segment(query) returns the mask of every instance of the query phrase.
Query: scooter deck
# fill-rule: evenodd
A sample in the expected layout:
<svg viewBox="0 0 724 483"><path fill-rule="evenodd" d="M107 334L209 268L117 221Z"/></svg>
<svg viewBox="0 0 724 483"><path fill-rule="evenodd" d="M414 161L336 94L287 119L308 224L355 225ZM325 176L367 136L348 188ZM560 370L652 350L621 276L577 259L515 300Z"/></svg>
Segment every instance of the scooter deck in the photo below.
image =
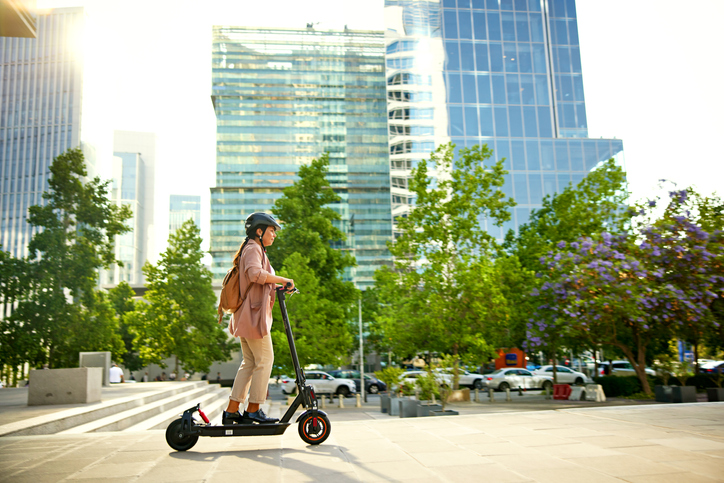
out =
<svg viewBox="0 0 724 483"><path fill-rule="evenodd" d="M279 435L284 433L291 423L275 423L271 424L237 424L214 426L197 426L200 436L220 437L229 436L243 436L266 435Z"/></svg>

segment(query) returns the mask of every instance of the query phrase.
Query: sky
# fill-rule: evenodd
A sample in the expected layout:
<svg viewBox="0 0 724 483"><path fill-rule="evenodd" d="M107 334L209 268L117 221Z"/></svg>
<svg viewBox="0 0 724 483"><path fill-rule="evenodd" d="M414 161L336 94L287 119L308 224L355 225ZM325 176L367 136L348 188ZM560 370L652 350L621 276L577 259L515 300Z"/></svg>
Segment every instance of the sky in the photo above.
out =
<svg viewBox="0 0 724 483"><path fill-rule="evenodd" d="M277 0L273 2L243 0L37 0L37 8L84 6L87 12L88 35L85 47L87 68L97 72L113 129L157 133L156 200L156 251L164 251L169 194L189 194L202 196L202 237L208 250L209 228L209 188L215 184L215 120L211 100L211 25L302 28L312 21L317 29L341 28L383 30L383 0ZM724 162L721 147L724 136L724 92L721 87L724 70L720 52L724 46L724 0L576 0L589 137L622 138L630 190L635 200L657 195L659 179L674 181L679 188L694 186L703 194L724 193Z"/></svg>

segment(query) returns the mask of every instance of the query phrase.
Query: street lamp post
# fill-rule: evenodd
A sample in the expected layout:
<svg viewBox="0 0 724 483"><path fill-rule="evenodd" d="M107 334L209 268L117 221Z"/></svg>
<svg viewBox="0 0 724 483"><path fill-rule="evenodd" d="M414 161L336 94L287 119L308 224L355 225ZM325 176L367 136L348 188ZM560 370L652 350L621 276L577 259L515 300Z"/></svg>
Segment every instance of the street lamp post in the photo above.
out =
<svg viewBox="0 0 724 483"><path fill-rule="evenodd" d="M367 395L364 382L364 368L363 335L362 312L362 296L360 291L359 304L358 302L359 314L359 337L360 367L360 383L361 391L363 396L364 402L367 402Z"/></svg>

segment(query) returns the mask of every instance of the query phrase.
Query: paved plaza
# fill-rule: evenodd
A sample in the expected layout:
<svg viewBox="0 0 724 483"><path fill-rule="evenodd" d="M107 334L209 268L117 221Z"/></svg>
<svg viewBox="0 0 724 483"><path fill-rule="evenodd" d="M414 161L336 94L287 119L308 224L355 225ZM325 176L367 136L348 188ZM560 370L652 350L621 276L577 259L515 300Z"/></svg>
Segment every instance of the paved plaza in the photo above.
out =
<svg viewBox="0 0 724 483"><path fill-rule="evenodd" d="M467 414L458 416L402 419L390 417L357 420L333 421L330 439L318 446L306 446L292 425L284 435L268 437L203 438L189 452L175 452L166 445L163 431L0 437L0 482L114 481L169 482L344 482L390 481L443 482L607 482L705 482L724 481L724 403L696 403Z"/></svg>

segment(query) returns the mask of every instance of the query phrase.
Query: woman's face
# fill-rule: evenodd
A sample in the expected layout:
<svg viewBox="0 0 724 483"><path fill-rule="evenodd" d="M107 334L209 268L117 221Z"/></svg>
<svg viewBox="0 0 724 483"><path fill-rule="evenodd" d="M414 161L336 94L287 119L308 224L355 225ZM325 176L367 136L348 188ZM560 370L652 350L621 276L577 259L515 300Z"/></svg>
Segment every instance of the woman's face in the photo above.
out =
<svg viewBox="0 0 724 483"><path fill-rule="evenodd" d="M276 238L276 230L274 226L269 226L264 233L262 240L265 247L271 246ZM261 236L262 229L258 229L257 232Z"/></svg>

